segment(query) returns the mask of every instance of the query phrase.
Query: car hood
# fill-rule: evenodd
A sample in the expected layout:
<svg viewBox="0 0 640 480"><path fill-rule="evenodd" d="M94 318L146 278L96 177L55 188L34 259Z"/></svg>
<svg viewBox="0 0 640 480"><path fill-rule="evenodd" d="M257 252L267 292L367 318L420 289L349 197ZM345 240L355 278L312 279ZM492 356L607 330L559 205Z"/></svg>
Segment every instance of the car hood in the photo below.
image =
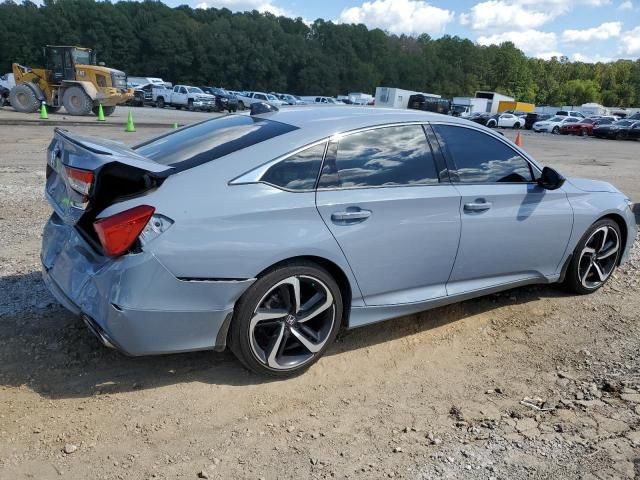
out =
<svg viewBox="0 0 640 480"><path fill-rule="evenodd" d="M607 182L582 178L571 177L567 179L574 187L587 192L600 192L621 193L618 189L611 184Z"/></svg>

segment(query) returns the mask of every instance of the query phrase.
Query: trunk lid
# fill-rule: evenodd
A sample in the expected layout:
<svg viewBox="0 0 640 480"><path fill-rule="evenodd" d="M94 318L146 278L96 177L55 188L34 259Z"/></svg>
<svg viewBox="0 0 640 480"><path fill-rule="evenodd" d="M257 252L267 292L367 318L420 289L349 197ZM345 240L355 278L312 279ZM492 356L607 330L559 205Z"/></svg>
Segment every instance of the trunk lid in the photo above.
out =
<svg viewBox="0 0 640 480"><path fill-rule="evenodd" d="M100 211L119 200L143 193L159 186L174 169L144 157L125 145L112 141L74 134L56 127L53 139L48 149L45 195L57 214L65 224L76 226L95 239L92 223ZM79 190L72 176L79 173L90 184L85 192Z"/></svg>

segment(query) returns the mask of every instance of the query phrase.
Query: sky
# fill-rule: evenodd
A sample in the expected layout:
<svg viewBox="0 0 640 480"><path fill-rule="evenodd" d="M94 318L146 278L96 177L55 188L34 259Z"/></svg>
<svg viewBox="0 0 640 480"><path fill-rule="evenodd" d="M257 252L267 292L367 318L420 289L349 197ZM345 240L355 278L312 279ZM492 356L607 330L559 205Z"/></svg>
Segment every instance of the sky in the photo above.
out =
<svg viewBox="0 0 640 480"><path fill-rule="evenodd" d="M436 39L444 34L460 36L484 45L511 41L529 56L547 59L563 55L574 61L592 62L613 60L621 58L636 59L640 57L640 0L462 0L456 1L434 0L331 0L313 1L291 0L163 0L170 6L185 4L200 8L225 7L233 11L255 10L293 17L301 17L308 22L321 18L341 23L362 23L371 28L380 28L390 33L415 35L427 33Z"/></svg>

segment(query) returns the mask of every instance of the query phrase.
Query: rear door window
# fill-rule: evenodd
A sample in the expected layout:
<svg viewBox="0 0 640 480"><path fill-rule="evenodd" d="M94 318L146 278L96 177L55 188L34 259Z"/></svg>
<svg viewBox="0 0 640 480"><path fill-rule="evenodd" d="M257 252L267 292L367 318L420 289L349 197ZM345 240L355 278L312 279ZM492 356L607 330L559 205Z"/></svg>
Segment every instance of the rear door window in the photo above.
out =
<svg viewBox="0 0 640 480"><path fill-rule="evenodd" d="M470 128L448 125L433 125L438 141L453 164L452 180L462 183L512 183L533 182L533 175L529 163L513 149L501 141L489 134Z"/></svg>
<svg viewBox="0 0 640 480"><path fill-rule="evenodd" d="M406 125L369 130L344 136L336 143L332 144L325 161L319 187L324 188L342 188L396 186L426 184L437 184L439 180L433 156L423 129L421 125Z"/></svg>
<svg viewBox="0 0 640 480"><path fill-rule="evenodd" d="M134 148L138 153L159 163L175 167L178 171L188 169L219 158L242 149L290 132L299 128L294 126L280 122L242 115L229 115L205 121L194 125L168 134L139 145Z"/></svg>

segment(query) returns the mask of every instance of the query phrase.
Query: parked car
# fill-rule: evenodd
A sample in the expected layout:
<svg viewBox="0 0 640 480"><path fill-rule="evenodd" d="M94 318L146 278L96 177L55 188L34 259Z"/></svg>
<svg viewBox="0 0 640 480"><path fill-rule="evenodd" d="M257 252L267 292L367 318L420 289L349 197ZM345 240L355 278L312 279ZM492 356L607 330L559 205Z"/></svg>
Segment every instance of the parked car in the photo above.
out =
<svg viewBox="0 0 640 480"><path fill-rule="evenodd" d="M570 123L576 123L580 121L580 119L576 117L562 116L555 116L550 119L536 122L532 127L533 132L547 132L557 134L559 134L561 129L563 125Z"/></svg>
<svg viewBox="0 0 640 480"><path fill-rule="evenodd" d="M227 111L230 113L236 112L238 109L238 100L236 96L231 94L226 91L222 89L208 86L201 86L200 88L206 93L214 96L215 100L215 111L220 112Z"/></svg>
<svg viewBox="0 0 640 480"><path fill-rule="evenodd" d="M186 108L189 110L198 110L213 111L215 108L215 97L204 92L198 87L183 85L175 85L172 89L160 86L154 86L152 90L152 100L158 108L163 108L166 106L172 106L177 109Z"/></svg>
<svg viewBox="0 0 640 480"><path fill-rule="evenodd" d="M276 96L284 103L290 105L305 105L307 102L304 101L298 96L290 94L277 94Z"/></svg>
<svg viewBox="0 0 640 480"><path fill-rule="evenodd" d="M433 97L422 94L414 94L409 97L408 104L408 109L413 109L439 113L447 115L451 112L451 101L441 98Z"/></svg>
<svg viewBox="0 0 640 480"><path fill-rule="evenodd" d="M576 122L566 123L560 127L560 134L567 135L580 135L582 136L593 135L593 128L597 121L597 119L591 118L586 118Z"/></svg>
<svg viewBox="0 0 640 480"><path fill-rule="evenodd" d="M627 117L628 120L640 120L640 112L636 113Z"/></svg>
<svg viewBox="0 0 640 480"><path fill-rule="evenodd" d="M259 102L265 102L277 107L283 106L283 102L277 98L274 95L262 92L242 92L242 94L238 96L238 107L241 109L248 108L251 104Z"/></svg>
<svg viewBox="0 0 640 480"><path fill-rule="evenodd" d="M550 114L538 113L527 113L525 120L524 128L528 130L532 129L534 123L538 121L543 121L549 119L554 116Z"/></svg>
<svg viewBox="0 0 640 480"><path fill-rule="evenodd" d="M637 233L630 200L607 182L565 177L550 167L544 167L502 135L468 121L424 112L353 107L283 109L263 115L231 115L218 117L167 133L135 147L57 129L47 153L46 193L54 212L44 228L41 257L45 284L61 304L82 318L102 343L133 355L230 348L246 366L262 375L289 377L309 367L326 351L342 327L353 328L522 285L559 282L579 295L594 292L604 285L619 264L627 259ZM492 248L477 249L489 240Z"/></svg>
<svg viewBox="0 0 640 480"><path fill-rule="evenodd" d="M625 119L605 125L600 125L593 129L594 136L598 138L621 139L640 139L640 121Z"/></svg>
<svg viewBox="0 0 640 480"><path fill-rule="evenodd" d="M525 120L521 117L510 113L504 113L495 115L487 121L486 126L490 128L494 128L498 127L505 128L511 128L518 129L525 125L524 124Z"/></svg>
<svg viewBox="0 0 640 480"><path fill-rule="evenodd" d="M578 111L568 110L562 110L557 112L556 111L556 116L563 116L581 118L585 118L584 114Z"/></svg>
<svg viewBox="0 0 640 480"><path fill-rule="evenodd" d="M468 118L468 120L472 121L481 125L486 125L489 120L496 116L496 115L489 113L472 113Z"/></svg>
<svg viewBox="0 0 640 480"><path fill-rule="evenodd" d="M344 105L344 103L332 97L320 96L303 96L302 99L308 103L322 104L331 105Z"/></svg>
<svg viewBox="0 0 640 480"><path fill-rule="evenodd" d="M10 91L7 87L0 86L0 107L2 107L10 104L9 99L9 95Z"/></svg>
<svg viewBox="0 0 640 480"><path fill-rule="evenodd" d="M134 94L132 99L126 103L133 106L141 107L147 105L154 105L153 96L153 88L157 85L149 83L145 85L140 85L134 88Z"/></svg>

